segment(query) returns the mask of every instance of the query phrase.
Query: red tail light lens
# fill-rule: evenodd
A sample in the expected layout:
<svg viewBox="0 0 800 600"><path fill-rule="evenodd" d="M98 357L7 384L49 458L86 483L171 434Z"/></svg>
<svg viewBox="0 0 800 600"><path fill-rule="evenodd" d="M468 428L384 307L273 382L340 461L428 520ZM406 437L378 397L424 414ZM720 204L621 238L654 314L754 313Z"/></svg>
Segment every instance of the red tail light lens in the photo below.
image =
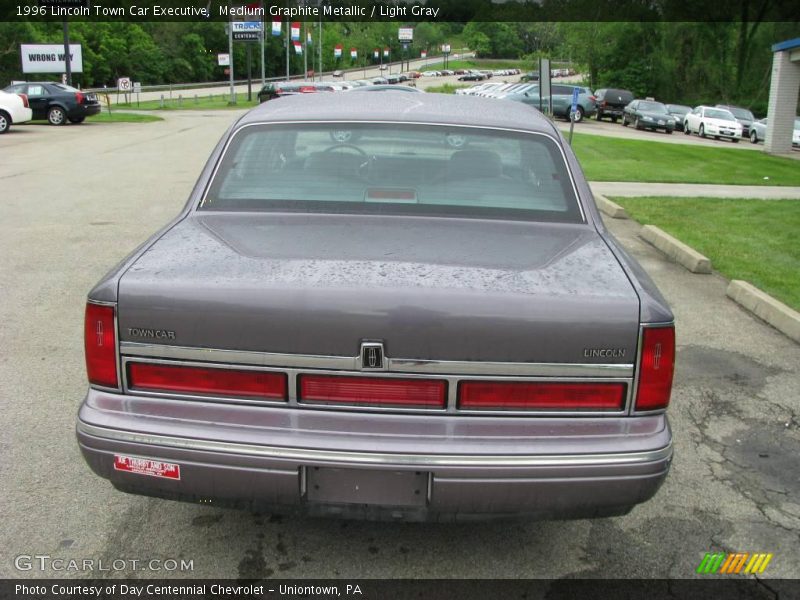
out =
<svg viewBox="0 0 800 600"><path fill-rule="evenodd" d="M592 101L596 101L598 99L593 95L588 98Z"/></svg>
<svg viewBox="0 0 800 600"><path fill-rule="evenodd" d="M410 407L431 408L444 408L446 399L446 381L430 380L333 376L322 376L302 375L300 379L300 400L306 402L319 402L345 404Z"/></svg>
<svg viewBox="0 0 800 600"><path fill-rule="evenodd" d="M21 99L22 99L23 105L25 108L29 108L29 100L27 95L25 94L18 94Z"/></svg>
<svg viewBox="0 0 800 600"><path fill-rule="evenodd" d="M263 399L268 400L287 400L287 383L285 374L270 372L160 364L131 363L128 367L128 386L133 389L156 391L203 394Z"/></svg>
<svg viewBox="0 0 800 600"><path fill-rule="evenodd" d="M89 382L93 384L116 388L118 384L116 349L116 337L113 306L109 306L87 303L85 314L84 342L87 373Z"/></svg>
<svg viewBox="0 0 800 600"><path fill-rule="evenodd" d="M580 383L503 382L483 381L467 381L460 384L458 405L460 409L550 410L621 410L624 406L626 387L624 383Z"/></svg>
<svg viewBox="0 0 800 600"><path fill-rule="evenodd" d="M83 93L79 91L75 93L75 97L78 104L83 104L85 99L85 97Z"/></svg>
<svg viewBox="0 0 800 600"><path fill-rule="evenodd" d="M645 328L643 331L642 350L636 407L637 411L653 410L666 408L669 404L673 377L675 356L675 336L674 327Z"/></svg>

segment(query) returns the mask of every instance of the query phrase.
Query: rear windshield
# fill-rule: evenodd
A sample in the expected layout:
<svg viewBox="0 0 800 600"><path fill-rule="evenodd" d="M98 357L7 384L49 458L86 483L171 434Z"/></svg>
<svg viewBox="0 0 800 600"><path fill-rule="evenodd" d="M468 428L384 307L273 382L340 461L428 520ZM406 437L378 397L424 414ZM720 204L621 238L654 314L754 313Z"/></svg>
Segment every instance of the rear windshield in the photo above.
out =
<svg viewBox="0 0 800 600"><path fill-rule="evenodd" d="M648 101L641 101L638 106L639 110L657 113L666 113L668 112L666 107L663 103Z"/></svg>
<svg viewBox="0 0 800 600"><path fill-rule="evenodd" d="M245 127L234 136L209 187L200 210L284 211L422 215L501 218L567 222L580 222L582 217L565 161L555 141L542 135L458 127L424 126L390 124L327 124L261 125Z"/></svg>
<svg viewBox="0 0 800 600"><path fill-rule="evenodd" d="M707 109L705 112L705 116L709 118L713 118L722 120L735 121L735 119L732 114L728 110L718 109Z"/></svg>

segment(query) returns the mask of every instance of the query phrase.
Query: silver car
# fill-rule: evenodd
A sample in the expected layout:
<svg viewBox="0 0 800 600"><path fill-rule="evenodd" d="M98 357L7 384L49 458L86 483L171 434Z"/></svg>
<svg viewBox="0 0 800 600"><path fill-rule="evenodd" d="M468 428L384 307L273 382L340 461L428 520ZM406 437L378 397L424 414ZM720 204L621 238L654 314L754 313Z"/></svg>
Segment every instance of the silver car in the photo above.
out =
<svg viewBox="0 0 800 600"><path fill-rule="evenodd" d="M89 385L76 422L79 446L90 467L121 491L165 498L361 518L433 520L512 515L554 518L620 515L655 495L671 467L672 439L666 413L670 398L675 350L673 314L649 277L606 230L572 150L548 120L532 107L477 98L430 94L311 94L275 99L256 108L234 123L214 150L181 213L112 270L89 292L85 320L85 351Z"/></svg>

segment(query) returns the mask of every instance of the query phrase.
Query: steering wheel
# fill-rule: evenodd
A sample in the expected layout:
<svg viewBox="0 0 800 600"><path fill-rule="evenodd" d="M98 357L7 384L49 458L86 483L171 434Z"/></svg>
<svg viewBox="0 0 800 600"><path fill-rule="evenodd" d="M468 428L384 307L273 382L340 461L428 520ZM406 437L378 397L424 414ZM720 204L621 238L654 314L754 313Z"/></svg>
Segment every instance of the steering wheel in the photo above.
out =
<svg viewBox="0 0 800 600"><path fill-rule="evenodd" d="M342 143L326 148L322 153L328 153L336 151L340 149L346 149L351 150L355 152L359 155L365 157L367 156L367 153L361 148L355 145L347 143Z"/></svg>

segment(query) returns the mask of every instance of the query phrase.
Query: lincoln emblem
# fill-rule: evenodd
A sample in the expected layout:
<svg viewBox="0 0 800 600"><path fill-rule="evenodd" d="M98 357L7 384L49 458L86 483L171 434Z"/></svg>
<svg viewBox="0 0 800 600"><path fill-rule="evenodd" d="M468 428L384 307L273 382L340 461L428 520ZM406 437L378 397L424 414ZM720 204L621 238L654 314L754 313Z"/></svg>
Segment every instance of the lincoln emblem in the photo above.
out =
<svg viewBox="0 0 800 600"><path fill-rule="evenodd" d="M379 342L362 342L361 349L361 368L369 370L382 370L384 367L384 357L383 344Z"/></svg>

